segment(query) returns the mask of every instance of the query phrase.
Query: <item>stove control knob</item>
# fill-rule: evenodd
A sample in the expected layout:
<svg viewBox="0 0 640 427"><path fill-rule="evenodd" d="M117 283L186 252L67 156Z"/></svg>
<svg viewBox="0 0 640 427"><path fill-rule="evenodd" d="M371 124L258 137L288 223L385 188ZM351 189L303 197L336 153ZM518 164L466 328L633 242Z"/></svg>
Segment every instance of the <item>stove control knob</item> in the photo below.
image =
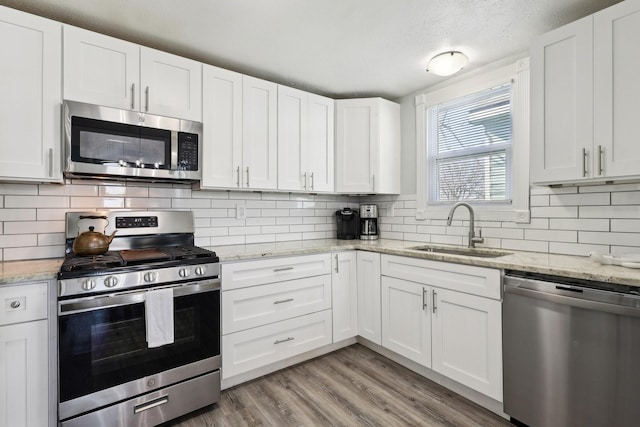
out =
<svg viewBox="0 0 640 427"><path fill-rule="evenodd" d="M94 280L92 279L86 279L82 282L81 286L83 290L88 291L94 289L96 286L96 284Z"/></svg>
<svg viewBox="0 0 640 427"><path fill-rule="evenodd" d="M191 273L190 269L186 268L181 268L178 273L180 277L185 278L189 277Z"/></svg>
<svg viewBox="0 0 640 427"><path fill-rule="evenodd" d="M156 280L157 276L158 275L154 272L146 272L143 277L145 282L152 282Z"/></svg>
<svg viewBox="0 0 640 427"><path fill-rule="evenodd" d="M111 288L117 285L118 283L118 278L114 276L110 276L104 279L104 284L106 287Z"/></svg>
<svg viewBox="0 0 640 427"><path fill-rule="evenodd" d="M200 276L204 275L206 271L206 267L202 266L199 266L195 268L195 274L199 276Z"/></svg>

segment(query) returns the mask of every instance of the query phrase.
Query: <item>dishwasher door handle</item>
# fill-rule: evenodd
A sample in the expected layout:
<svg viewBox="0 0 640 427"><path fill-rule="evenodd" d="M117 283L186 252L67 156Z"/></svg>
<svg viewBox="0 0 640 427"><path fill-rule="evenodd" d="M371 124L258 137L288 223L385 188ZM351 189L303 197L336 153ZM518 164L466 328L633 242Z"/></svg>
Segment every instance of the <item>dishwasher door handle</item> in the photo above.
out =
<svg viewBox="0 0 640 427"><path fill-rule="evenodd" d="M516 286L505 283L504 288L505 293L510 293L569 306L591 310L598 311L627 316L640 317L640 308L626 306L591 300L574 296L568 296L559 294L555 294L527 288L520 286Z"/></svg>

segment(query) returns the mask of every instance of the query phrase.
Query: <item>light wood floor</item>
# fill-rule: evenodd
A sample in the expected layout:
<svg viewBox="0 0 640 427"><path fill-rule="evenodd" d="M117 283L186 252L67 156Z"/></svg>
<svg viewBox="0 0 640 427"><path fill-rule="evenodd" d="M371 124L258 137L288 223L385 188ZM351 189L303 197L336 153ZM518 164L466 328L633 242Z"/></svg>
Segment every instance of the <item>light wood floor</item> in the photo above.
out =
<svg viewBox="0 0 640 427"><path fill-rule="evenodd" d="M509 422L431 381L358 344L337 351L223 391L218 403L166 424L167 427L237 426L479 426L510 426Z"/></svg>

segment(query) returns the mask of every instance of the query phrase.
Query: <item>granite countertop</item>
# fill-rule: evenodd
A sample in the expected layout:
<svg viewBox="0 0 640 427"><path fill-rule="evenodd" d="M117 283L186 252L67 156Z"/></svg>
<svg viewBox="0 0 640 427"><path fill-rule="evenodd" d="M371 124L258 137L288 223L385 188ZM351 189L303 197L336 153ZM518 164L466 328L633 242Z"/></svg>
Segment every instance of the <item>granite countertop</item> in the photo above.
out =
<svg viewBox="0 0 640 427"><path fill-rule="evenodd" d="M288 242L270 243L213 247L222 262L229 262L270 257L298 255L357 249L381 253L501 269L507 269L623 284L640 287L640 270L618 266L602 265L586 257L515 251L509 251L508 255L492 258L484 258L462 255L435 253L420 251L410 248L427 245L426 243L392 240L367 241L326 239ZM0 262L0 285L30 281L55 279L63 259L47 259L22 261ZM451 248L453 246L432 245Z"/></svg>

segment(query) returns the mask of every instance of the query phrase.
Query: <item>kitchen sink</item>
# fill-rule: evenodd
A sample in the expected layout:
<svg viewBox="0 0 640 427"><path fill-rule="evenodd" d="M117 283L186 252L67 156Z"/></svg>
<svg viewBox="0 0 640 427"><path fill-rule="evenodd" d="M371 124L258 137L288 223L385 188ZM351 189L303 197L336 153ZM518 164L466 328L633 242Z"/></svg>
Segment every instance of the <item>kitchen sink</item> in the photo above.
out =
<svg viewBox="0 0 640 427"><path fill-rule="evenodd" d="M432 246L417 246L408 248L409 249L416 250L424 252L428 252L442 254L460 255L467 256L485 258L495 258L512 254L508 252L490 249L478 248L452 247Z"/></svg>

